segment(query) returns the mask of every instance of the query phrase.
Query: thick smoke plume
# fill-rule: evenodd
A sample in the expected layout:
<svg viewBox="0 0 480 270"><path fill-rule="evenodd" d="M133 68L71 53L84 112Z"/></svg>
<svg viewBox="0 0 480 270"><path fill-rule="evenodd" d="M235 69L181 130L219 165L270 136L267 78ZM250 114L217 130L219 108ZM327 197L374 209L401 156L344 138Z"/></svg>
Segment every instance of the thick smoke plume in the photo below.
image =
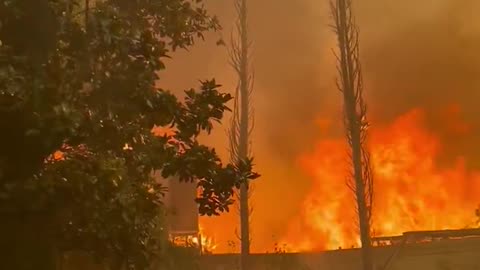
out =
<svg viewBox="0 0 480 270"><path fill-rule="evenodd" d="M328 0L290 1L265 0L250 1L251 35L255 41L254 62L256 73L255 115L256 127L253 139L255 143L256 163L263 177L255 187L252 241L252 251L271 250L276 239L281 238L290 220L294 218L303 199L308 192L310 181L297 166L298 155L311 150L313 144L319 140L318 132L326 123L318 119L329 119L333 124L332 136L342 136L341 123L341 98L334 86L335 72L334 60L331 50L336 44L329 28ZM373 125L381 125L414 107L424 108L429 114L429 124L449 142L444 162L449 162L448 155L466 155L468 167L480 164L479 145L475 140L478 136L480 88L480 21L475 11L480 10L480 1L474 0L399 1L387 0L356 0L357 21L359 25L366 93ZM223 34L218 33L208 36L206 42L200 43L192 51L175 53L173 59L162 76L161 87L180 90L195 86L197 80L214 77L225 86L224 90L233 90L236 81L228 66L228 58L225 47L215 45L218 38L230 36L233 20L233 4L229 1L210 1L211 12L219 15L224 27ZM206 231L217 240L219 251L228 251L227 240L235 240L236 215L235 214L203 221ZM224 127L218 127L216 133L206 140L227 158L227 138ZM448 114L462 113L472 125L457 132L449 126ZM451 104L459 105L448 112L443 110Z"/></svg>

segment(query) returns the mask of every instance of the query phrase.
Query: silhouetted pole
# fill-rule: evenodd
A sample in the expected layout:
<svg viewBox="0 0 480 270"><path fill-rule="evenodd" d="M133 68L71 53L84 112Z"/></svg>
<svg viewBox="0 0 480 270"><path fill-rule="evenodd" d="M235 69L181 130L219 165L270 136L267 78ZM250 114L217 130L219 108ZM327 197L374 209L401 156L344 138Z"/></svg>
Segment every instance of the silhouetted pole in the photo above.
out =
<svg viewBox="0 0 480 270"><path fill-rule="evenodd" d="M365 148L365 141L367 133L368 123L366 120L366 105L363 99L363 85L360 60L359 57L359 45L358 32L352 12L352 0L333 0L331 3L331 9L335 23L334 28L337 35L339 55L337 56L340 81L337 86L343 95L344 105L344 118L347 138L351 151L351 164L353 168L352 176L353 180L348 186L354 191L357 205L362 252L363 270L374 270L370 231L370 227L373 192L373 176L371 172L370 157L369 153Z"/></svg>
<svg viewBox="0 0 480 270"><path fill-rule="evenodd" d="M247 10L247 0L235 0L235 6L238 18L236 25L236 34L240 37L234 38L232 34L230 57L231 57L231 64L238 76L238 81L237 90L235 96L235 103L230 132L230 147L231 161L235 164L247 159L251 153L250 145L253 126L253 112L251 96L253 89L253 76L250 70L250 55L249 57L250 45L248 35ZM249 204L249 198L251 194L250 186L247 181L241 185L238 198L240 203L239 209L240 215L240 223L241 259L240 261L242 270L249 269L250 239L250 220L251 210Z"/></svg>

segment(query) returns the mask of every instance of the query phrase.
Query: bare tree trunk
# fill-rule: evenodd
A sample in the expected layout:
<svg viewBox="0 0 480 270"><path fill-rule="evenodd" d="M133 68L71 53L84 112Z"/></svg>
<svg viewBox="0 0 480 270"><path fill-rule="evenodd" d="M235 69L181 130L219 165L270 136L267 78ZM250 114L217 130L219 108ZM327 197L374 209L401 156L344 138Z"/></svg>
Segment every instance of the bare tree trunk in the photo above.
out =
<svg viewBox="0 0 480 270"><path fill-rule="evenodd" d="M238 83L235 98L235 104L230 131L230 145L231 161L235 164L247 159L251 155L250 142L250 138L253 128L253 112L251 103L251 96L253 88L253 76L250 70L250 58L249 54L250 48L250 44L248 39L247 10L247 4L246 0L235 0L235 7L237 12L238 20L236 24L236 33L240 38L235 39L232 34L230 57L231 55L231 63L238 76ZM249 206L249 199L251 191L248 182L241 185L239 195L240 207L239 205L241 234L240 235L241 247L241 269L245 270L249 268L250 240L250 220L251 210Z"/></svg>
<svg viewBox="0 0 480 270"><path fill-rule="evenodd" d="M352 0L332 0L331 5L332 14L335 21L334 29L338 39L338 45L339 55L337 55L338 69L340 80L337 84L338 88L342 92L344 101L344 118L347 138L351 151L351 164L353 168L352 176L348 184L353 191L356 199L359 222L359 226L362 249L363 270L373 270L374 266L371 241L370 228L372 203L373 199L373 178L369 153L365 147L365 142L367 133L368 123L366 119L366 105L363 99L363 85L360 60L359 59L359 45L358 32L352 12Z"/></svg>

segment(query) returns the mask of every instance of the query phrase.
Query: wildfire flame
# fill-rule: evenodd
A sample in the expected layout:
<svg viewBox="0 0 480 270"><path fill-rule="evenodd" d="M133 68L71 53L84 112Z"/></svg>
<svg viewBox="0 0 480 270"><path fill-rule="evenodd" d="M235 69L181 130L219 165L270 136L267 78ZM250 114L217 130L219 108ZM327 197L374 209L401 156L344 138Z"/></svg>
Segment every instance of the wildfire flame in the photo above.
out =
<svg viewBox="0 0 480 270"><path fill-rule="evenodd" d="M201 246L202 250L202 252L207 253L213 253L215 250L217 246L213 238L205 235L204 230L200 225L199 230L199 235L198 237L194 237L190 240L193 244Z"/></svg>
<svg viewBox="0 0 480 270"><path fill-rule="evenodd" d="M399 235L406 231L423 230L456 229L464 228L472 224L480 192L480 172L468 170L462 157L457 157L447 166L439 166L438 157L442 152L442 145L439 137L425 128L425 113L420 110L413 110L398 118L390 126L370 128L369 144L374 172L374 202L372 232L376 236ZM282 242L292 251L307 251L344 248L359 246L356 207L352 191L347 188L346 182L349 172L347 149L345 139L322 140L314 147L313 152L301 158L301 166L313 179L311 193L306 196L300 218L290 225L288 231ZM467 132L469 126L459 123L451 126L458 132ZM456 112L456 107L452 107L451 112Z"/></svg>

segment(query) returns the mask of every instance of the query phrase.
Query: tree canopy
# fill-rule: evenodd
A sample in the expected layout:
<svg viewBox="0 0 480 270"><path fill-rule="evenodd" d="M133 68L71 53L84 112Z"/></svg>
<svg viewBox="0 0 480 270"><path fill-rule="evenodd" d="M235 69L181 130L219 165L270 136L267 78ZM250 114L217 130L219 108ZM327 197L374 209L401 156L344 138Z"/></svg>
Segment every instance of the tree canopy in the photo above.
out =
<svg viewBox="0 0 480 270"><path fill-rule="evenodd" d="M164 177L178 176L181 181L196 181L199 189L198 203L201 214L215 215L228 210L234 190L244 181L255 179L258 175L252 171L251 159L235 164L223 164L214 149L198 143L197 136L202 132L211 132L214 122L220 122L228 108L226 104L232 97L217 90L221 86L213 80L202 81L198 89L186 89L184 99L180 100L169 91L158 87L159 71L165 69L164 59L175 49L192 47L196 38L202 38L204 32L219 29L218 21L207 13L201 0L98 0L90 6L71 0L0 0L0 7L0 142L0 208L1 212L44 213L48 216L47 223L54 228L55 246L61 250L82 249L101 257L120 256L131 269L147 269L154 238L152 234L158 224L160 199L164 191L151 174L158 169ZM154 126L170 130L160 136L152 133Z"/></svg>

